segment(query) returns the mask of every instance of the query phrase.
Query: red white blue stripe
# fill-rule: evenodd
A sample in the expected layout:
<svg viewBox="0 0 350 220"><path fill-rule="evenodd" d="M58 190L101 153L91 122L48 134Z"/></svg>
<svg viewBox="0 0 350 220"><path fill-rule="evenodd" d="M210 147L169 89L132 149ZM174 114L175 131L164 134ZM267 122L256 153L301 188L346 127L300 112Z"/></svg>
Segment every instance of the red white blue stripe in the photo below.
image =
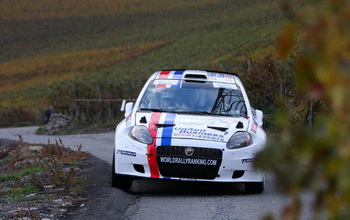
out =
<svg viewBox="0 0 350 220"><path fill-rule="evenodd" d="M159 178L159 172L158 165L156 157L156 145L153 143L147 145L147 151L148 163L150 168L151 178ZM158 124L161 114L160 112L153 112L151 115L150 122L148 126L148 130L149 130L152 137L156 140L157 132L157 130L155 124Z"/></svg>
<svg viewBox="0 0 350 220"><path fill-rule="evenodd" d="M151 115L150 122L148 126L149 132L150 130L151 135L154 139L154 143L147 145L148 164L150 165L151 178L158 178L160 177L157 159L156 158L156 147L159 146L171 146L172 135L173 131L173 126L163 127L158 128L155 124L166 124L170 125L175 123L176 114L172 113L167 113L153 112ZM162 137L157 139L156 137L160 137L158 136Z"/></svg>
<svg viewBox="0 0 350 220"><path fill-rule="evenodd" d="M173 126L168 126L170 127L166 127L162 128L161 143L162 146L171 146L171 141L173 130ZM167 113L165 117L164 124L174 124L175 119L176 115L177 114L171 113Z"/></svg>
<svg viewBox="0 0 350 220"><path fill-rule="evenodd" d="M184 71L161 71L157 76L155 81L156 87L167 88L181 88L182 84L182 79Z"/></svg>
<svg viewBox="0 0 350 220"><path fill-rule="evenodd" d="M161 71L156 78L157 79L182 79L184 71Z"/></svg>

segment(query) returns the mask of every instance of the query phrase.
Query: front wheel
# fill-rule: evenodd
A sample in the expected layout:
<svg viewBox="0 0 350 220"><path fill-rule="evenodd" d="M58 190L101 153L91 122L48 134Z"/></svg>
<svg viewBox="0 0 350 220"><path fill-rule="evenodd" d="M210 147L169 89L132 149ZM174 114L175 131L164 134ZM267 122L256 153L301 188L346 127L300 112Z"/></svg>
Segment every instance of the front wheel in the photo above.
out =
<svg viewBox="0 0 350 220"><path fill-rule="evenodd" d="M113 153L112 170L112 174L111 179L112 187L115 187L119 188L123 190L129 190L131 187L132 183L132 179L128 176L117 174L115 172L115 153Z"/></svg>

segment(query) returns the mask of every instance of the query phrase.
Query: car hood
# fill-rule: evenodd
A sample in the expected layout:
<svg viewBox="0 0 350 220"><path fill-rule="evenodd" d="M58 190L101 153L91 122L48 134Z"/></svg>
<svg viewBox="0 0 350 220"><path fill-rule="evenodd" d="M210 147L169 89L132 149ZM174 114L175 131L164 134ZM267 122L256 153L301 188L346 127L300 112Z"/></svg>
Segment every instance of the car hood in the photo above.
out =
<svg viewBox="0 0 350 220"><path fill-rule="evenodd" d="M249 120L248 118L238 118L222 116L210 116L202 115L182 114L158 112L136 112L135 124L146 126L149 130L153 138L174 138L218 141L227 142L234 133L238 131L247 131Z"/></svg>

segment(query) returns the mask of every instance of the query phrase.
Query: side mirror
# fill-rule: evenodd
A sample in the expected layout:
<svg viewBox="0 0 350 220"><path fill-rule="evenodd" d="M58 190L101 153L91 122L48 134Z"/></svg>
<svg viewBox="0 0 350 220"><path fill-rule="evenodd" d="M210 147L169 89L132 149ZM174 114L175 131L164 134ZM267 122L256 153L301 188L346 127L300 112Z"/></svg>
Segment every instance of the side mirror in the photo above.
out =
<svg viewBox="0 0 350 220"><path fill-rule="evenodd" d="M256 121L259 126L262 126L263 124L263 112L260 110L255 110L256 114Z"/></svg>
<svg viewBox="0 0 350 220"><path fill-rule="evenodd" d="M123 100L121 106L120 111L125 111L126 100Z"/></svg>
<svg viewBox="0 0 350 220"><path fill-rule="evenodd" d="M130 102L126 103L125 107L125 111L124 116L126 117L130 115L132 111L134 103L133 102Z"/></svg>

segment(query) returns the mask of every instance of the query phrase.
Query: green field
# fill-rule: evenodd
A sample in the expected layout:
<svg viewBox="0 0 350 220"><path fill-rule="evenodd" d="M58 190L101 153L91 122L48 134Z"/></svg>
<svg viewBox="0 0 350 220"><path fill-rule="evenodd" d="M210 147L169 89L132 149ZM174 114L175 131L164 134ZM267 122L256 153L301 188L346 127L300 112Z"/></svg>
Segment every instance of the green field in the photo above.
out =
<svg viewBox="0 0 350 220"><path fill-rule="evenodd" d="M273 50L276 35L286 22L280 7L281 0L168 0L72 0L68 1L54 0L14 0L12 1L0 1L0 104L0 108L15 107L21 106L36 109L42 108L49 104L44 97L49 92L50 86L59 82L65 83L81 78L88 82L108 80L132 80L138 78L143 80L154 71L171 68L233 70L239 57L249 56L257 52ZM116 92L113 98L124 98Z"/></svg>

